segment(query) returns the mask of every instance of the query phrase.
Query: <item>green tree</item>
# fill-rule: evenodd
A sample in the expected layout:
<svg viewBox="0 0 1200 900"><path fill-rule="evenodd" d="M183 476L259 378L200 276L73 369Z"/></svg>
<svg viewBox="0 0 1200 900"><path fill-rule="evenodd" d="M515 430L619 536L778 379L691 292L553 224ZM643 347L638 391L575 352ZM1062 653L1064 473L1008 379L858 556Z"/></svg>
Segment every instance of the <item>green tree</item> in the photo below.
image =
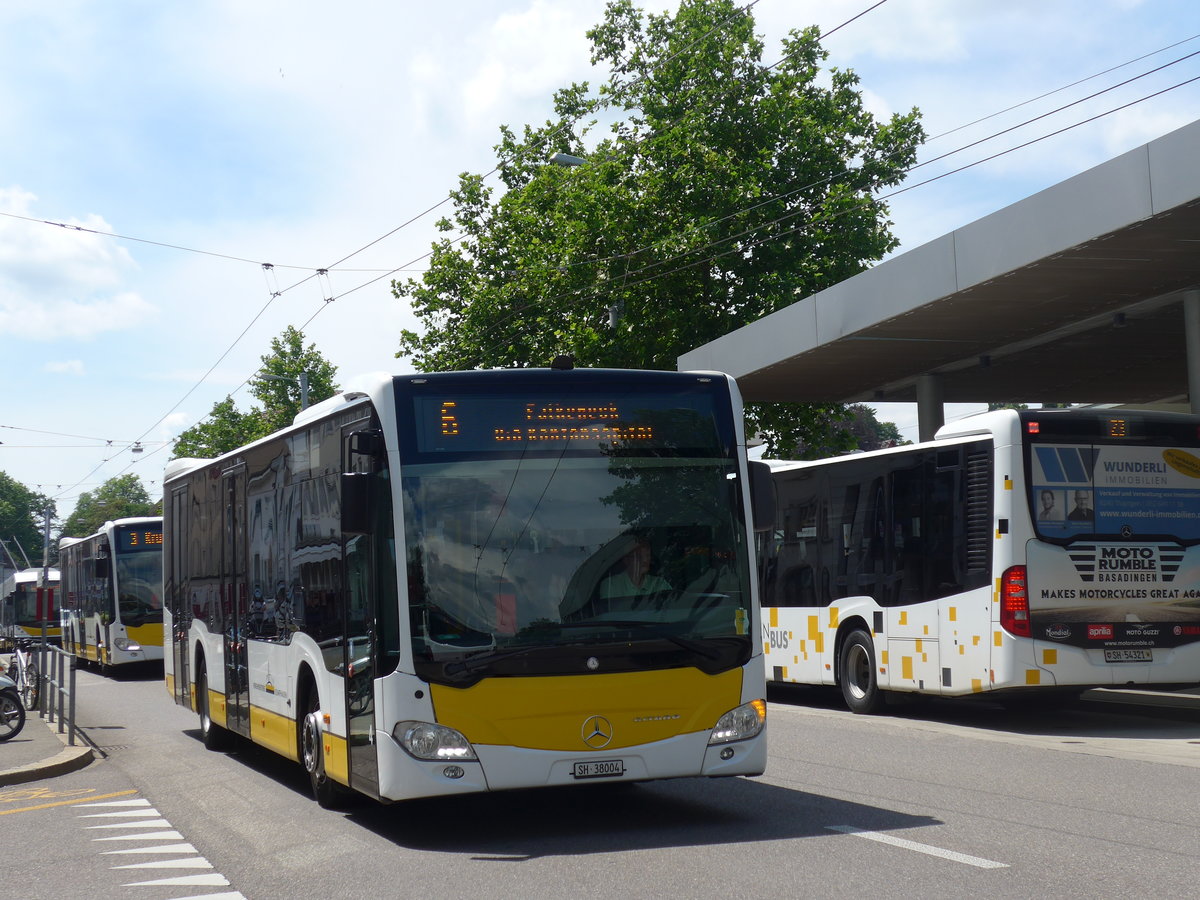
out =
<svg viewBox="0 0 1200 900"><path fill-rule="evenodd" d="M9 553L17 568L24 568L25 559L22 550L35 565L41 563L43 556L45 511L49 509L53 520L55 506L52 501L44 495L34 491L0 471L0 537L9 552L0 552L0 564L10 565Z"/></svg>
<svg viewBox="0 0 1200 900"><path fill-rule="evenodd" d="M420 280L392 284L396 296L409 299L423 331L403 331L398 352L425 370L548 364L559 353L571 353L580 365L674 369L678 355L853 275L895 247L885 204L872 198L880 189L900 182L924 135L916 110L881 123L864 109L854 72L820 68L826 57L815 28L794 31L784 40L780 62L767 66L751 13L728 0L683 0L675 15L645 15L628 0L613 0L600 24L590 31L593 64L607 64L612 76L595 91L576 83L554 94L555 118L518 136L505 125L497 148L501 191L466 173L453 195L454 213L437 224L445 236L435 243L429 269ZM800 443L846 446L842 406L777 404L748 408L748 427L766 440L770 452ZM573 169L546 164L556 151L587 158ZM602 139L588 137L600 121L611 123Z"/></svg>
<svg viewBox="0 0 1200 900"><path fill-rule="evenodd" d="M213 458L266 435L271 431L261 411L255 410L245 413L239 410L231 396L227 396L224 400L217 402L207 416L195 425L180 433L172 448L172 457Z"/></svg>
<svg viewBox="0 0 1200 900"><path fill-rule="evenodd" d="M280 336L272 339L270 353L261 357L262 367L249 383L251 393L262 405L243 413L230 395L217 403L203 420L180 434L172 447L172 457L212 458L233 450L290 424L302 406L301 374L307 378L309 405L334 396L340 389L334 380L338 369L326 360L311 342L305 349L303 333L289 325Z"/></svg>
<svg viewBox="0 0 1200 900"><path fill-rule="evenodd" d="M865 451L877 450L885 447L896 446L911 443L903 439L898 427L892 422L882 422L878 420L875 410L863 404L852 404L847 408L852 417L849 426L857 449Z"/></svg>
<svg viewBox="0 0 1200 900"><path fill-rule="evenodd" d="M289 325L280 336L271 340L271 353L262 357L263 367L250 382L250 393L262 404L263 416L270 432L290 425L301 408L302 394L301 382L303 377L307 382L308 402L312 404L331 397L340 390L335 380L337 368L325 359L311 342L305 349L303 333Z"/></svg>
<svg viewBox="0 0 1200 900"><path fill-rule="evenodd" d="M137 474L127 474L109 479L94 492L82 492L72 512L63 523L61 536L82 537L94 533L107 521L125 517L152 516L160 513L159 505L152 500Z"/></svg>

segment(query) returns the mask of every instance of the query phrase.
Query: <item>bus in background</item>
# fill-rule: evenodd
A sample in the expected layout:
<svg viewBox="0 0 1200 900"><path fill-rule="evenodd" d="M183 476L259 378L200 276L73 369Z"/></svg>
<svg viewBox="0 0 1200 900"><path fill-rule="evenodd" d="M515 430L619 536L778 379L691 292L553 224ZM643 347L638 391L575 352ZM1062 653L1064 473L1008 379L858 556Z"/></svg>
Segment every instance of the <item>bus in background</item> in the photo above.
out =
<svg viewBox="0 0 1200 900"><path fill-rule="evenodd" d="M60 637L59 617L55 607L62 600L59 585L59 570L55 568L33 567L9 573L0 584L0 649L11 649L17 639L25 637L41 641L44 623L48 642L58 644Z"/></svg>
<svg viewBox="0 0 1200 900"><path fill-rule="evenodd" d="M1043 410L989 412L942 427L930 442L812 462L772 463L777 505L775 530L759 535L759 567L764 609L762 638L770 681L839 686L846 703L855 712L877 712L887 691L959 696L989 694L999 699L1052 692L1075 694L1095 686L1176 687L1200 682L1200 417L1179 414L1091 409Z"/></svg>
<svg viewBox="0 0 1200 900"><path fill-rule="evenodd" d="M61 619L63 648L83 660L93 662L106 669L137 662L163 660L162 517L137 517L108 521L98 532L83 538L61 537L59 544L59 564L62 575Z"/></svg>
<svg viewBox="0 0 1200 900"><path fill-rule="evenodd" d="M303 411L290 427L214 460L174 460L164 474L167 687L178 702L198 712L206 746L218 749L238 734L304 765L321 805L338 804L348 788L382 801L538 786L760 774L765 767L765 687L749 524L751 505L739 395L727 375L643 371L524 369L386 377Z"/></svg>

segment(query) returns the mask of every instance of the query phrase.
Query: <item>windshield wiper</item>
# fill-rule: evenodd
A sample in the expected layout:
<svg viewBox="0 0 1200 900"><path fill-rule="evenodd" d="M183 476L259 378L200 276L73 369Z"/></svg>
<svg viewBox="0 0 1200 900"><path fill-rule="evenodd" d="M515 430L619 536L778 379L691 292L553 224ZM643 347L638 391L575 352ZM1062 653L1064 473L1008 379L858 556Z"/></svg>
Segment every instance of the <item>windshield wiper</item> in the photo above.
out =
<svg viewBox="0 0 1200 900"><path fill-rule="evenodd" d="M710 660L719 660L722 656L721 652L701 642L670 633L656 623L636 620L602 620L583 622L563 622L545 626L547 635L556 630L577 629L633 629L647 631L684 649ZM449 675L475 671L490 664L553 646L561 647L566 645L534 644L501 651L482 651L465 658L445 663L442 671Z"/></svg>
<svg viewBox="0 0 1200 900"><path fill-rule="evenodd" d="M712 660L720 659L722 653L703 643L677 635L663 629L658 623L639 620L601 620L600 621L573 623L562 623L562 627L608 627L642 629L652 632L656 636L665 639L688 651L693 652Z"/></svg>

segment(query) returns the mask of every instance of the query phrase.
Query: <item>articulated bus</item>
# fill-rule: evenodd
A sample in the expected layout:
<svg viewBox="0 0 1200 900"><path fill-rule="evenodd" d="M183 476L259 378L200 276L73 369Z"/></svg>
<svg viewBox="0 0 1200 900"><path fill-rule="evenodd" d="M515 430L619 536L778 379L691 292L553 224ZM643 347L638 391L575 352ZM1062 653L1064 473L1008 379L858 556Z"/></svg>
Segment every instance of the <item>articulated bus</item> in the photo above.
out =
<svg viewBox="0 0 1200 900"><path fill-rule="evenodd" d="M83 660L95 663L105 669L135 663L163 660L162 519L158 517L136 517L108 521L98 532L83 538L62 537L59 543L59 561L63 585L61 611L63 648Z"/></svg>
<svg viewBox="0 0 1200 900"><path fill-rule="evenodd" d="M366 391L341 394L300 413L292 426L215 460L173 460L165 474L166 686L177 702L198 712L205 745L223 748L237 734L304 765L319 804L337 805L351 789L381 801L551 785L760 774L765 766L765 685L754 574L749 479L737 389L727 375L553 368L379 377Z"/></svg>
<svg viewBox="0 0 1200 900"><path fill-rule="evenodd" d="M941 428L933 441L821 461L771 464L777 504L775 529L758 536L768 680L840 687L846 704L856 712L878 712L887 691L955 696L986 695L1007 702L1076 694L1095 686L1175 687L1200 682L1200 417L1152 411L1040 410L987 412Z"/></svg>
<svg viewBox="0 0 1200 900"><path fill-rule="evenodd" d="M40 640L44 623L47 641L58 644L60 637L58 615L53 609L61 595L59 588L59 569L53 568L32 567L10 573L0 584L0 647L11 648L15 641L23 637Z"/></svg>

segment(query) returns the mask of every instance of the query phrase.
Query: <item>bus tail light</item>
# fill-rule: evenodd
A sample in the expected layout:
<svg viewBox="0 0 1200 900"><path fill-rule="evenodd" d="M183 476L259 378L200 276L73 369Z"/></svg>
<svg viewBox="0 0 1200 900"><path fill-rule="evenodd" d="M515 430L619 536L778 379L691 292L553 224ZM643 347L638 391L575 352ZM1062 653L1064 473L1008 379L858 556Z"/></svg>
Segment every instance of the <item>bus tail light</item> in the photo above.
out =
<svg viewBox="0 0 1200 900"><path fill-rule="evenodd" d="M1012 635L1020 637L1032 637L1027 581L1027 570L1025 566L1012 566L1003 573L1001 581L1001 598L1000 621L1001 627Z"/></svg>

